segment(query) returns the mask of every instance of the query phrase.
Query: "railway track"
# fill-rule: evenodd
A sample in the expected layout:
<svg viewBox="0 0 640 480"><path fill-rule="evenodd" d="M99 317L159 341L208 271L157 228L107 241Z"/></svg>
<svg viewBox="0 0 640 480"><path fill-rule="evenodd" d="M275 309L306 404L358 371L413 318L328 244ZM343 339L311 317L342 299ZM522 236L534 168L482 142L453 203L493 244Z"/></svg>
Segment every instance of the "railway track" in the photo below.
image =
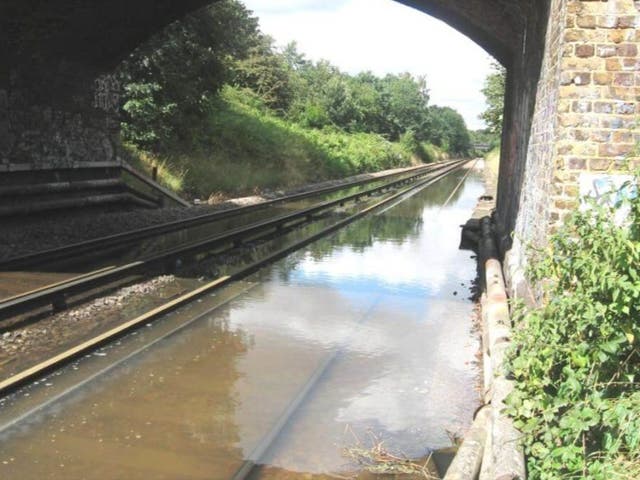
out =
<svg viewBox="0 0 640 480"><path fill-rule="evenodd" d="M450 173L465 162L457 161L418 169L407 176L380 185L331 200L324 201L309 207L238 227L227 231L178 246L128 263L101 268L23 293L0 301L0 330L6 327L7 321L19 315L25 314L51 305L57 310L66 308L68 300L86 292L93 292L99 288L112 286L116 283L169 271L176 266L197 255L217 249L216 254L238 246L247 241L264 238L283 230L305 224L323 214L346 204L415 182L417 187L444 173ZM167 226L161 225L157 228L145 229L144 235L148 235L153 230L156 236L166 233ZM111 236L107 238L88 242L95 249L98 243L106 244L115 241ZM118 238L128 245L132 238L128 233ZM202 219L190 219L185 222L191 226L194 220L203 221ZM177 228L180 222L172 222L171 228ZM77 246L81 251L87 248L83 243ZM72 250L62 249L67 256ZM133 232L134 236L144 234L140 232Z"/></svg>
<svg viewBox="0 0 640 480"><path fill-rule="evenodd" d="M442 162L437 164L425 165L372 178L368 178L300 193L293 194L258 203L205 214L183 220L179 220L98 238L61 247L49 249L13 258L0 262L0 272L26 270L35 267L41 269L45 266L76 263L86 259L85 255L94 256L99 252L100 256L108 253L110 249L129 247L138 242L155 237L191 228L214 223L224 219L228 219L255 212L279 205L325 195L386 180L394 177L410 179L424 172L428 172L449 165L455 162Z"/></svg>
<svg viewBox="0 0 640 480"><path fill-rule="evenodd" d="M108 267L125 264L197 239L203 239L233 228L300 209L312 202L318 202L394 179L409 179L418 174L446 166L450 161L390 173L374 178L368 178L286 196L252 205L234 208L120 233L17 257L0 262L0 302L61 282Z"/></svg>
<svg viewBox="0 0 640 480"><path fill-rule="evenodd" d="M0 398L15 391L25 384L65 365L77 358L115 340L128 332L147 324L199 298L233 282L244 278L266 266L332 233L365 216L436 182L461 168L467 161L452 162L408 186L404 186L391 194L365 207L322 227L320 230L297 241L272 252L235 272L217 278L166 303L122 323L113 328L9 377L0 383ZM95 273L69 283L63 282L55 287L37 292L11 302L2 302L3 313L21 311L51 300L51 296L65 292L69 293L84 288L93 288L98 282L111 281L119 275L127 274L149 266L152 262L163 261L168 257L162 256ZM239 229L244 231L229 232L202 245L189 245L179 252L170 252L169 259L186 251L199 251L201 247L210 248L212 243L234 240L247 233L254 233L311 215L347 201L356 195L371 195L374 190L390 188L388 184L374 189L323 203L302 211ZM180 330L203 316L203 313L179 326ZM404 184L404 180L392 183Z"/></svg>
<svg viewBox="0 0 640 480"><path fill-rule="evenodd" d="M23 429L23 424L39 418L60 402L72 398L81 398L95 381L128 364L142 353L201 320L210 316L212 311L243 295L260 283L238 282L259 270L373 212L379 213L420 190L459 170L467 161L453 163L409 185L400 184L399 189L383 198L375 198L364 207L338 219L330 218L331 223L323 226L320 230L271 253L236 272L215 279L161 306L157 307L10 377L0 382L0 403L5 409L4 415L0 416L0 436L10 437ZM240 480L259 477L266 459L293 420L318 389L319 384L343 353L342 343L327 352L310 372L305 372L299 388L286 396L283 410L280 406L275 419L255 440L255 446L244 454L225 478ZM150 335L128 336L122 342L134 343L119 351L120 338L143 327L179 308L180 323L171 323ZM228 285L214 305L193 309L194 301ZM377 304L378 298L368 311L363 311L359 323L366 321ZM72 377L66 381L54 380L66 365L65 375ZM456 186L447 203L464 181L466 175ZM91 366L83 372L86 367L75 367L87 364ZM93 352L110 352L88 355ZM106 350L97 350L108 345ZM156 322L162 326L167 322Z"/></svg>

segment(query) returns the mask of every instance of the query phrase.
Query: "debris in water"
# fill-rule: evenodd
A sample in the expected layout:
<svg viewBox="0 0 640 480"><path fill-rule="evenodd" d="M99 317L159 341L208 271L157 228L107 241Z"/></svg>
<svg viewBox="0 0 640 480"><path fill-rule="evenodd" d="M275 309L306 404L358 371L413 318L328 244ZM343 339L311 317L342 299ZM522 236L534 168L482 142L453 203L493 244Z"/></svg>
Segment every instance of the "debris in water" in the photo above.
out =
<svg viewBox="0 0 640 480"><path fill-rule="evenodd" d="M356 441L356 446L343 449L343 456L351 460L358 465L363 472L370 475L357 474L343 477L349 479L368 479L374 476L387 476L391 475L396 478L439 480L441 477L431 455L419 461L410 459L401 453L393 453L386 449L383 442L371 432L372 446L368 448L363 446L357 436L351 431Z"/></svg>

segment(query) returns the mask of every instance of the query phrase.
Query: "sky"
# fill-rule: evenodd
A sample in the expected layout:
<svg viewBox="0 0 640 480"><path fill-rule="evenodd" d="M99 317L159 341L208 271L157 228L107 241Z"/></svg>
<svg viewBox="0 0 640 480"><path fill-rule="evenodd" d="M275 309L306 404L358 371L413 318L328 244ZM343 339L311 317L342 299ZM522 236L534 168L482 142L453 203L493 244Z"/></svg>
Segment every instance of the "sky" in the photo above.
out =
<svg viewBox="0 0 640 480"><path fill-rule="evenodd" d="M390 0L243 0L245 4L260 20L261 30L274 38L278 46L283 46L292 41L297 41L298 50L314 61L326 59L344 71L352 73L369 70L379 75L407 72L417 75L426 75L432 105L450 106L460 112L471 129L483 128L485 124L477 117L485 108L484 98L480 91L486 76L490 71L491 57L471 40L442 22L411 8Z"/></svg>

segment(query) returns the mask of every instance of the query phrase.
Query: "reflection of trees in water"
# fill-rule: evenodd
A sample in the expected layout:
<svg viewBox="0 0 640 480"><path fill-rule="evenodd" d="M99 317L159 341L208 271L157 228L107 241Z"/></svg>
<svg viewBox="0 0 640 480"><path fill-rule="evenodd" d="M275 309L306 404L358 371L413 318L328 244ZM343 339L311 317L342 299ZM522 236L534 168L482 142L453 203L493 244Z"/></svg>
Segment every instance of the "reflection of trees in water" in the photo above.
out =
<svg viewBox="0 0 640 480"><path fill-rule="evenodd" d="M390 209L378 215L370 215L336 232L329 237L308 246L305 252L314 260L318 261L330 254L338 247L350 247L355 253L362 253L376 242L391 241L401 243L412 237L416 237L420 232L423 222L423 211L427 208L440 206L448 199L466 172L462 170L444 178L415 195L394 206ZM301 252L290 256L279 262L276 272L282 281L288 281L290 271L294 270L300 261ZM300 238L305 237L320 230L324 225L314 224L304 228L304 234ZM458 188L449 202L454 203L461 197L464 188Z"/></svg>
<svg viewBox="0 0 640 480"><path fill-rule="evenodd" d="M311 244L302 252L289 256L278 263L273 272L284 282L288 282L290 278L290 273L297 267L300 262L302 255L309 255L313 260L319 261L331 254L338 247L349 247L353 252L362 253L372 246L375 242L386 241L402 242L410 236L415 236L419 233L422 223L421 214L402 216L404 215L394 215L395 208L381 215L375 215L363 218L326 238ZM313 226L313 232L320 230L321 226ZM311 230L305 229L307 236Z"/></svg>
<svg viewBox="0 0 640 480"><path fill-rule="evenodd" d="M466 170L461 170L446 177L435 184L427 188L428 195L422 196L422 205L425 207L441 206L452 193L462 178L466 174ZM464 189L459 187L453 195L449 203L455 203L460 197Z"/></svg>
<svg viewBox="0 0 640 480"><path fill-rule="evenodd" d="M316 243L310 246L308 250L315 259L320 259L334 249L336 245L351 247L354 251L360 253L371 246L377 241L388 241L403 242L410 238L418 235L423 223L422 215L425 208L443 204L458 184L465 172L462 172L448 176L417 194L396 205L382 214L368 216L333 235L331 239ZM463 189L458 189L450 201L455 202L460 196Z"/></svg>
<svg viewBox="0 0 640 480"><path fill-rule="evenodd" d="M357 224L346 229L338 235L337 240L338 245L351 247L354 252L362 253L376 242L382 242L392 240L400 243L410 237L418 234L422 224L422 220L421 216L401 215L396 215L395 209L380 215L376 215L366 218Z"/></svg>

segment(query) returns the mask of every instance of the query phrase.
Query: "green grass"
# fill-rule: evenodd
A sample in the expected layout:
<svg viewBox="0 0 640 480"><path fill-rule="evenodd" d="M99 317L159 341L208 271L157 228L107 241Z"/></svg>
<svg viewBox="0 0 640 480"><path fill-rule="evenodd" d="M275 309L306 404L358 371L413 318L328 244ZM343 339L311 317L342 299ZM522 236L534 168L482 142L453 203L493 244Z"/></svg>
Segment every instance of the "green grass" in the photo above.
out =
<svg viewBox="0 0 640 480"><path fill-rule="evenodd" d="M140 172L144 173L149 176L152 176L153 168L157 166L157 181L162 185L177 193L182 193L184 188L184 182L185 172L177 170L165 160L162 160L149 153L141 151L134 146L129 144L124 144L124 154L127 161L131 166Z"/></svg>
<svg viewBox="0 0 640 480"><path fill-rule="evenodd" d="M206 124L195 127L191 138L185 139L171 151L158 158L130 149L133 164L147 171L153 163L160 165L159 180L168 187L186 196L206 199L213 195L229 196L247 194L267 189L288 188L302 184L419 163L420 158L404 144L390 142L375 134L350 134L334 129L314 130L291 123L274 115L248 91L225 87L219 96L211 103ZM434 161L441 158L441 152L432 151Z"/></svg>
<svg viewBox="0 0 640 480"><path fill-rule="evenodd" d="M496 170L499 163L501 151L499 146L498 146L489 151L484 157L486 162L487 162L487 165L492 165Z"/></svg>
<svg viewBox="0 0 640 480"><path fill-rule="evenodd" d="M425 162L426 163L449 160L450 155L439 147L430 143L424 143L421 145L425 155L426 156L422 157Z"/></svg>
<svg viewBox="0 0 640 480"><path fill-rule="evenodd" d="M497 182L499 175L500 157L501 153L499 145L484 155L485 164L485 171L487 176L495 182Z"/></svg>

